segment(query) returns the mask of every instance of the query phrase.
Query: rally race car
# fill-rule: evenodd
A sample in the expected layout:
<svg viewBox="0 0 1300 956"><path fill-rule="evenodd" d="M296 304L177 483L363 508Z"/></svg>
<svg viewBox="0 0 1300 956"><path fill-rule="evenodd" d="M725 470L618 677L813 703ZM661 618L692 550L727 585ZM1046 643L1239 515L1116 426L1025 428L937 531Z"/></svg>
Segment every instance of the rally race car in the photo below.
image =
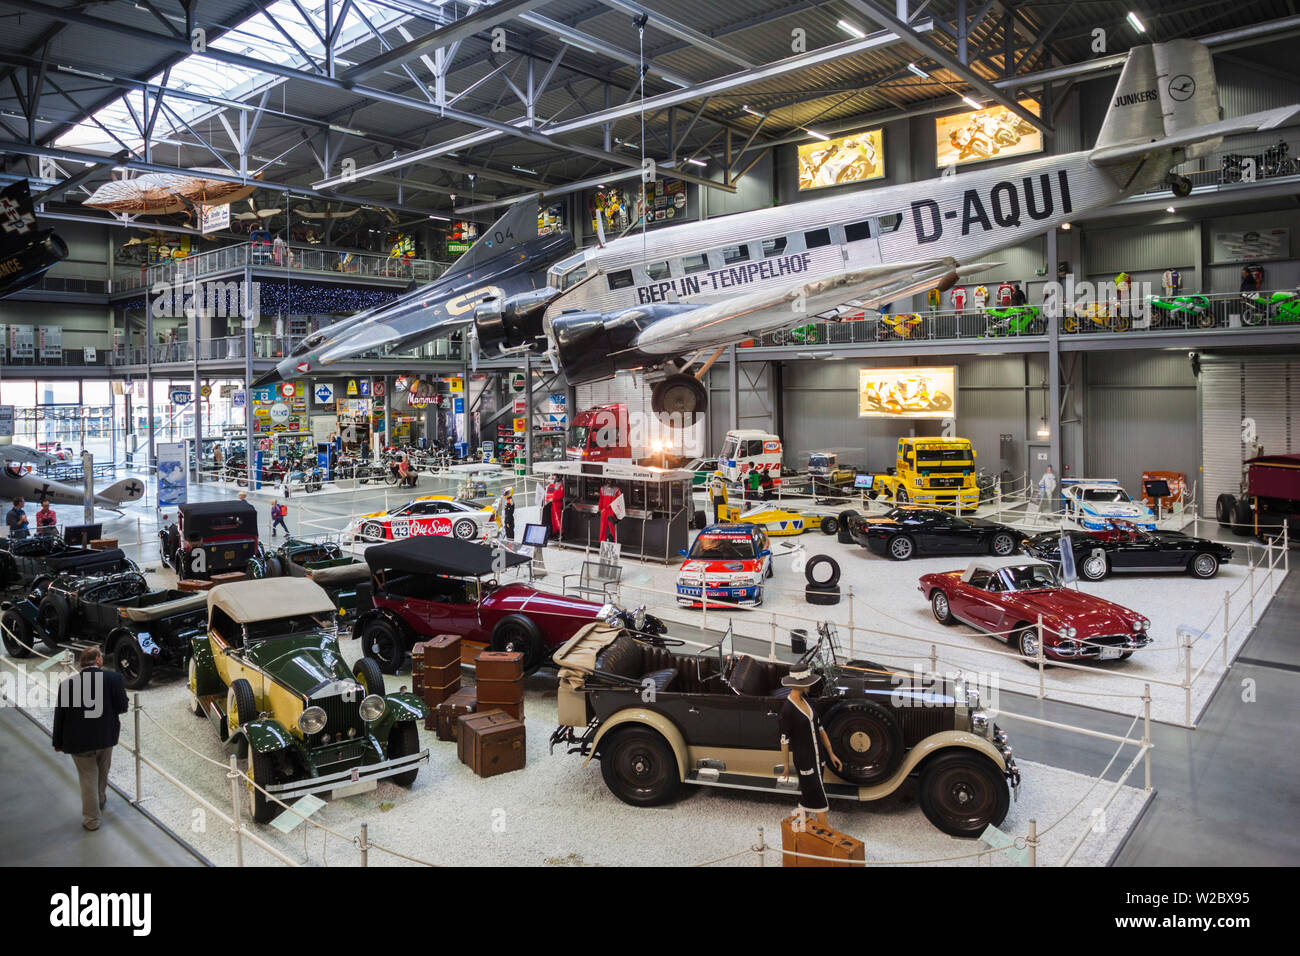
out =
<svg viewBox="0 0 1300 956"><path fill-rule="evenodd" d="M689 551L680 552L686 558L675 581L678 605L700 607L707 598L710 607L757 606L762 603L763 581L772 575L772 559L767 532L760 526L741 523L723 523L709 526L700 531Z"/></svg>
<svg viewBox="0 0 1300 956"><path fill-rule="evenodd" d="M450 536L463 540L476 540L484 537L490 525L499 525L496 503L480 499L468 500L446 495L428 495L416 498L404 505L386 512L376 512L356 517L344 531L344 539L366 541L398 540L419 535L433 535Z"/></svg>
<svg viewBox="0 0 1300 956"><path fill-rule="evenodd" d="M1101 531L1109 529L1112 520L1128 521L1140 529L1155 530L1155 518L1150 508L1138 501L1132 500L1120 485L1117 479L1067 478L1060 483L1065 515L1087 531Z"/></svg>

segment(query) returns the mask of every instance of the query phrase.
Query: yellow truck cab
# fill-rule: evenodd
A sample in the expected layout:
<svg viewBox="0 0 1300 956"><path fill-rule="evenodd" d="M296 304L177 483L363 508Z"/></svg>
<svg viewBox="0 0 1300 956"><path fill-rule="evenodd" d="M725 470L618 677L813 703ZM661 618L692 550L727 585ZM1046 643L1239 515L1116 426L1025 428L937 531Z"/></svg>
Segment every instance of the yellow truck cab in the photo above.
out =
<svg viewBox="0 0 1300 956"><path fill-rule="evenodd" d="M897 503L911 503L946 508L974 510L979 500L975 463L976 453L970 440L962 438L908 437L899 439L894 474L873 475L869 497L886 497Z"/></svg>

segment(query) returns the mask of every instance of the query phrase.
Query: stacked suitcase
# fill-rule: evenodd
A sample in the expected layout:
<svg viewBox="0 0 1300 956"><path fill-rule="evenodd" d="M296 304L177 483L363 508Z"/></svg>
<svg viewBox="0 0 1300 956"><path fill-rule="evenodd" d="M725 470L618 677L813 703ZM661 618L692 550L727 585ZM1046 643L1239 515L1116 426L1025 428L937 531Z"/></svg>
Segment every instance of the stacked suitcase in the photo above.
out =
<svg viewBox="0 0 1300 956"><path fill-rule="evenodd" d="M491 710L500 710L521 723L524 719L523 704L523 654L516 652L483 651L476 659L476 699L479 713Z"/></svg>
<svg viewBox="0 0 1300 956"><path fill-rule="evenodd" d="M526 739L524 723L499 710L489 710L459 717L457 737L459 759L481 777L487 777L521 769L526 765Z"/></svg>
<svg viewBox="0 0 1300 956"><path fill-rule="evenodd" d="M823 826L808 817L792 814L781 822L783 858L783 866L791 867L836 866L851 866L865 862L865 848L862 842L832 828Z"/></svg>
<svg viewBox="0 0 1300 956"><path fill-rule="evenodd" d="M476 695L474 688L463 688L436 706L435 715L435 731L437 739L444 741L456 741L458 737L458 724L461 717L475 713L477 709Z"/></svg>
<svg viewBox="0 0 1300 956"><path fill-rule="evenodd" d="M429 640L415 644L412 649L412 675L414 692L433 710L460 690L461 669L460 652L460 637L452 635L439 635ZM436 712L426 720L426 730L436 730Z"/></svg>

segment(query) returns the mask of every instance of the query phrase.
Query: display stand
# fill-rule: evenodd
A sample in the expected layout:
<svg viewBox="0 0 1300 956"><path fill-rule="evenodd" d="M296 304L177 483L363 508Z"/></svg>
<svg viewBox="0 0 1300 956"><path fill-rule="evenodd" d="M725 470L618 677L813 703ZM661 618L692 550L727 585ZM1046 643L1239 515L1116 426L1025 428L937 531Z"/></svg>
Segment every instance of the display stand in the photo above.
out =
<svg viewBox="0 0 1300 956"><path fill-rule="evenodd" d="M639 466L621 462L564 461L536 463L533 470L538 474L559 476L564 489L562 533L552 544L580 547L589 551L598 551L600 522L598 504L602 484L609 483L621 488L626 504L626 517L618 521L616 532L622 555L669 563L689 544L690 524L694 508L692 494L693 473L686 470Z"/></svg>

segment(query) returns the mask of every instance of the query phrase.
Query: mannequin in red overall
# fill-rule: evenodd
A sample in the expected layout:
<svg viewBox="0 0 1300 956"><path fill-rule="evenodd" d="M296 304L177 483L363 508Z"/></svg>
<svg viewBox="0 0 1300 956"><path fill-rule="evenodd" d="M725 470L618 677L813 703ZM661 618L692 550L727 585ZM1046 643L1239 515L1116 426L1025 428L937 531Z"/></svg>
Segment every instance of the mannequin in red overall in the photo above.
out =
<svg viewBox="0 0 1300 956"><path fill-rule="evenodd" d="M564 496L562 483L558 480L552 480L546 491L546 502L550 505L552 532L558 540L561 535L561 526Z"/></svg>
<svg viewBox="0 0 1300 956"><path fill-rule="evenodd" d="M598 511L600 520L598 540L602 542L606 540L617 541L616 526L618 520L614 513L614 503L622 497L622 490L615 486L607 483L601 486L598 507Z"/></svg>

